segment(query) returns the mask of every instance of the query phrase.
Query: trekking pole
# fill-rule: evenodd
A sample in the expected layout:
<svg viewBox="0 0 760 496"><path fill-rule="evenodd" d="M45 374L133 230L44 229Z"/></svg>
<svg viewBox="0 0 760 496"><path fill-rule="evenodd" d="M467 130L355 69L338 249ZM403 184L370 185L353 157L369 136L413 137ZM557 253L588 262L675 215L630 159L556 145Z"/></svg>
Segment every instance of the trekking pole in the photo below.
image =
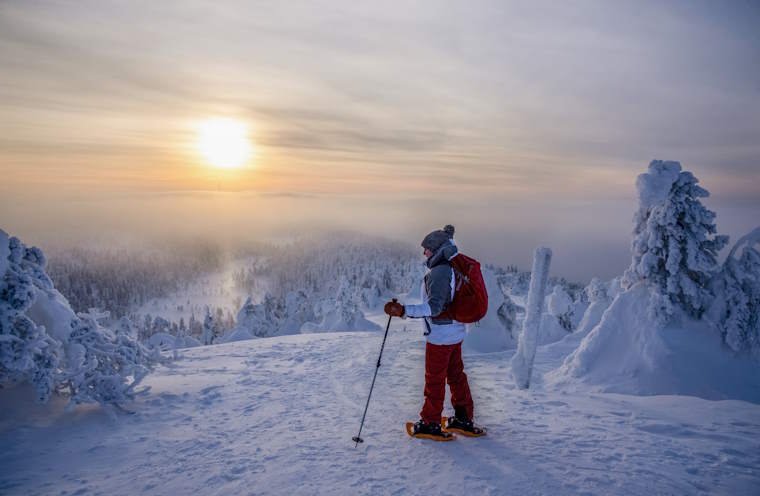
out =
<svg viewBox="0 0 760 496"><path fill-rule="evenodd" d="M357 447L359 443L363 443L364 441L360 436L366 416L367 411L371 396L374 386L377 375L378 370L381 365L381 359L387 337L390 324L392 318L393 317L389 315L384 337L382 343L380 353L378 358L374 375L368 397L365 407L364 413L361 422L359 432L356 437L352 437L352 440L356 442L355 447ZM391 301L397 302L396 297Z"/></svg>

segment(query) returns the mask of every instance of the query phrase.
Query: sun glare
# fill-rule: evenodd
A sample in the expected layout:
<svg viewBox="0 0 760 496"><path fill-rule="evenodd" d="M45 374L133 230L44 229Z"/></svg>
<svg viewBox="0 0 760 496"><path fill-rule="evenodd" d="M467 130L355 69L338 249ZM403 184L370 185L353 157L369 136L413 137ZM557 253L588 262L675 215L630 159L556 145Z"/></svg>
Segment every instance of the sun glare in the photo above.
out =
<svg viewBox="0 0 760 496"><path fill-rule="evenodd" d="M248 127L243 121L225 118L213 118L201 122L198 127L197 146L199 152L212 166L220 168L236 168L244 166L253 155L253 147L249 137Z"/></svg>

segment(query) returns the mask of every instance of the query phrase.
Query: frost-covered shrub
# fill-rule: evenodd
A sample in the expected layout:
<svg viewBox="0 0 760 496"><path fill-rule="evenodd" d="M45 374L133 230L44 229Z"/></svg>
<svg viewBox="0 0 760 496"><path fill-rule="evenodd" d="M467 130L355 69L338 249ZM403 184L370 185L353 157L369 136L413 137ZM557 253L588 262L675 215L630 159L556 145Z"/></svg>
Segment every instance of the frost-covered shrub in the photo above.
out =
<svg viewBox="0 0 760 496"><path fill-rule="evenodd" d="M715 306L711 311L720 328L725 343L735 351L751 354L755 359L760 359L760 252L756 247L760 242L760 227L738 241L729 254L720 273L716 276L713 286L721 298L717 298Z"/></svg>
<svg viewBox="0 0 760 496"><path fill-rule="evenodd" d="M718 268L716 259L718 251L728 243L727 236L715 235L716 229L714 222L715 213L709 210L701 203L700 198L709 196L708 191L697 185L698 180L688 171L682 171L679 162L654 160L650 163L648 172L638 176L636 183L639 197L639 209L634 218L634 235L632 245L632 262L624 277L625 287L630 287L642 280L653 290L650 300L650 313L661 325L671 319L678 308L690 317L700 318L712 298L708 285Z"/></svg>
<svg viewBox="0 0 760 496"><path fill-rule="evenodd" d="M331 298L323 298L321 302L317 307L317 313L318 323L310 322L305 323L301 329L306 332L333 331L374 330L378 330L380 326L365 319L364 314L360 308L351 283L346 277L340 279L336 293Z"/></svg>
<svg viewBox="0 0 760 496"><path fill-rule="evenodd" d="M302 325L307 322L311 322L316 320L313 305L304 291L300 290L289 292L285 298L285 316L283 320L279 325L278 334L292 334L300 332Z"/></svg>
<svg viewBox="0 0 760 496"><path fill-rule="evenodd" d="M516 305L508 295L504 295L504 300L497 310L497 315L501 323L508 333L511 339L516 341L519 335L518 318L517 313L524 313L524 308Z"/></svg>
<svg viewBox="0 0 760 496"><path fill-rule="evenodd" d="M254 337L264 337L276 335L284 319L284 313L283 302L279 299L267 293L259 304L254 304L250 295L238 313L236 326L221 339L221 342L226 342L230 340L247 339ZM234 334L235 339L228 339Z"/></svg>
<svg viewBox="0 0 760 496"><path fill-rule="evenodd" d="M559 285L555 285L552 292L548 298L548 306L549 314L554 317L562 328L568 332L572 332L574 316L573 311L573 301L568 293Z"/></svg>
<svg viewBox="0 0 760 496"><path fill-rule="evenodd" d="M585 289L586 296L590 304L591 303L608 300L607 285L598 278L594 277L589 284Z"/></svg>
<svg viewBox="0 0 760 496"><path fill-rule="evenodd" d="M71 395L72 404L85 402L118 403L132 398L135 387L159 358L134 339L132 326L124 320L113 331L98 324L97 319L108 314L85 314L75 315L67 301L54 287L45 270L45 257L39 249L26 247L18 238L10 238L0 229L0 387L26 381L35 387L41 401L46 401L54 391Z"/></svg>
<svg viewBox="0 0 760 496"><path fill-rule="evenodd" d="M133 399L135 388L149 372L158 359L157 351L151 351L126 333L119 330L113 331L100 325L99 320L107 318L108 312L102 313L80 313L73 326L67 352L68 363L64 375L65 379L59 387L70 395L72 404L91 402L120 404Z"/></svg>

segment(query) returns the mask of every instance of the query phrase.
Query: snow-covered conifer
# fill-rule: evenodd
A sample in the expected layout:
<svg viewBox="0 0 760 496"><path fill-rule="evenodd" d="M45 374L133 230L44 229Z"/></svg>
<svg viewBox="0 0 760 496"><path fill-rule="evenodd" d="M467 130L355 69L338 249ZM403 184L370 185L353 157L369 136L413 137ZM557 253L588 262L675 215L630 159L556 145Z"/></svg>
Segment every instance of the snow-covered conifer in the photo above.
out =
<svg viewBox="0 0 760 496"><path fill-rule="evenodd" d="M679 162L654 160L650 163L648 172L638 176L636 183L639 197L639 209L635 215L632 248L632 262L624 277L627 288L643 280L653 291L650 302L650 310L658 322L665 323L680 309L688 315L697 318L701 317L711 299L708 283L717 270L717 253L728 241L727 236L715 235L714 213L701 204L700 198L709 196L708 191L697 185L698 181L689 171L682 171Z"/></svg>
<svg viewBox="0 0 760 496"><path fill-rule="evenodd" d="M732 249L725 261L721 273L716 276L713 287L721 297L716 300L712 316L718 323L725 343L735 351L749 354L760 360L760 249L760 226L739 240Z"/></svg>
<svg viewBox="0 0 760 496"><path fill-rule="evenodd" d="M201 341L204 345L208 345L212 344L215 337L215 333L216 325L215 319L208 307L206 307L206 313L204 318L202 335L201 337Z"/></svg>
<svg viewBox="0 0 760 496"><path fill-rule="evenodd" d="M24 380L35 386L40 401L46 401L54 390L59 377L59 365L63 353L60 342L47 334L44 327L35 322L25 314L33 304L36 294L34 286L35 282L46 284L50 281L44 273L44 258L37 248L28 249L15 237L10 237L0 229L0 386L7 386Z"/></svg>

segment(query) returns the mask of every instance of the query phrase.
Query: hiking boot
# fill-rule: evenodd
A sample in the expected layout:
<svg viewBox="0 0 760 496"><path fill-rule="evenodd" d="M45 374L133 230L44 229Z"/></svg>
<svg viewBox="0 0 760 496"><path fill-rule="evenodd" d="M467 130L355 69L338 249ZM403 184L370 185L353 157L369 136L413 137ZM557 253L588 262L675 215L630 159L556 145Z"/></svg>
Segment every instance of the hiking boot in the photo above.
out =
<svg viewBox="0 0 760 496"><path fill-rule="evenodd" d="M447 419L446 428L447 430L452 429L457 429L467 431L472 431L474 426L473 422L470 420L464 420L457 417L451 417Z"/></svg>
<svg viewBox="0 0 760 496"><path fill-rule="evenodd" d="M418 420L414 425L413 430L413 435L422 434L427 434L435 436L442 436L442 431L440 423L427 423L422 420Z"/></svg>
<svg viewBox="0 0 760 496"><path fill-rule="evenodd" d="M450 432L456 432L469 437L479 437L486 434L486 430L479 426L474 425L473 421L459 418L457 416L446 419L445 427L445 431Z"/></svg>

